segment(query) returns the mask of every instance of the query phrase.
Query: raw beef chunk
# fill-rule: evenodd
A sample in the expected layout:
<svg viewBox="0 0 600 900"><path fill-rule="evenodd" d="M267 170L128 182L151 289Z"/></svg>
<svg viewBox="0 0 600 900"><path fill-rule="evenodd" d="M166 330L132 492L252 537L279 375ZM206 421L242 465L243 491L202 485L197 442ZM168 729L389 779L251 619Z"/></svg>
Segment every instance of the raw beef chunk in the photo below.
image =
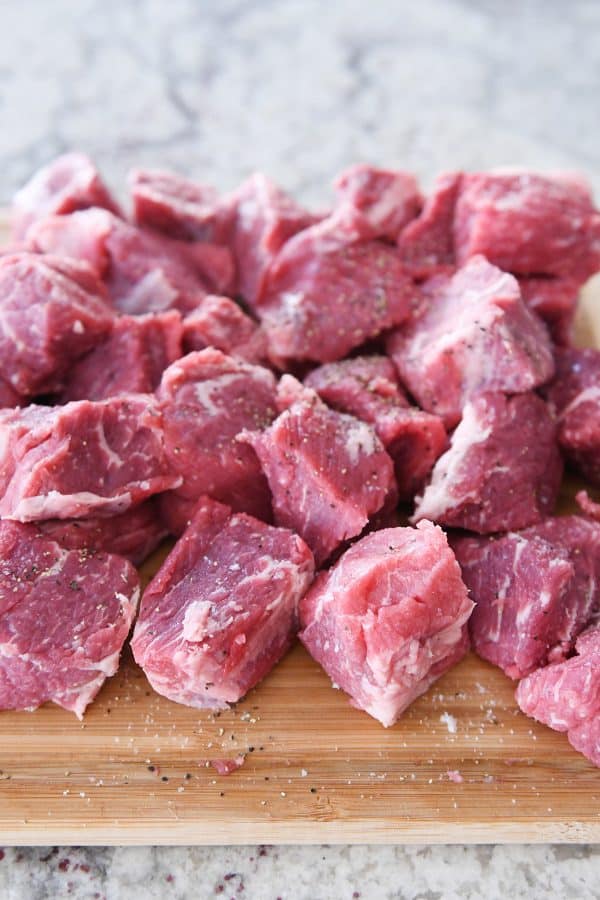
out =
<svg viewBox="0 0 600 900"><path fill-rule="evenodd" d="M23 399L11 386L6 380L0 377L0 409L5 408L13 408L21 405Z"/></svg>
<svg viewBox="0 0 600 900"><path fill-rule="evenodd" d="M68 262L26 253L0 257L0 374L16 392L25 396L57 390L72 361L86 353L110 330L114 315L101 294L88 290L81 285L82 271L70 270ZM89 278L93 280L93 273L88 272Z"/></svg>
<svg viewBox="0 0 600 900"><path fill-rule="evenodd" d="M50 700L81 717L86 707L96 695L106 678L117 671L120 652L135 615L139 594L139 581L136 571L127 560L115 555L66 549L54 540L39 533L35 526L3 521L0 525L0 699L0 709L33 709Z"/></svg>
<svg viewBox="0 0 600 900"><path fill-rule="evenodd" d="M30 180L14 197L12 207L12 232L14 240L21 240L32 223L49 215L64 214L91 207L102 207L120 216L120 211L117 204L104 184L92 161L82 153L71 152L60 156L51 163L38 171Z"/></svg>
<svg viewBox="0 0 600 900"><path fill-rule="evenodd" d="M164 370L182 355L182 324L180 315L176 310L142 316L118 316L108 336L70 369L61 398L63 402L82 399L99 400L128 393L152 393L157 388Z"/></svg>
<svg viewBox="0 0 600 900"><path fill-rule="evenodd" d="M533 524L552 512L558 496L563 468L556 438L556 425L543 400L533 393L510 397L497 393L484 393L469 401L464 408L463 417L452 436L450 448L437 462L423 496L417 499L414 521L426 518L446 526L458 527L484 534L521 528Z"/></svg>
<svg viewBox="0 0 600 900"><path fill-rule="evenodd" d="M86 261L103 278L115 306L123 313L140 314L175 308L185 313L194 309L210 290L225 291L232 285L233 267L229 252L226 248L201 243L191 244L138 228L101 209L89 209L66 216L49 217L32 226L27 235L27 245L33 251L58 254Z"/></svg>
<svg viewBox="0 0 600 900"><path fill-rule="evenodd" d="M283 411L271 426L261 432L246 433L242 436L255 450L268 480L271 491L276 524L291 528L302 536L313 552L317 565L322 565L343 541L360 534L371 516L382 508L389 492L395 488L392 462L372 428L356 418L331 410L311 391L300 387L303 394ZM295 381L289 376L283 376L281 390L285 396L288 391L286 383Z"/></svg>
<svg viewBox="0 0 600 900"><path fill-rule="evenodd" d="M571 277L556 278L550 277L522 277L518 279L523 299L526 305L545 321L550 331L553 341L560 346L570 346L572 338L572 329L578 301L579 294L582 283L579 279Z"/></svg>
<svg viewBox="0 0 600 900"><path fill-rule="evenodd" d="M161 170L133 170L128 179L133 205L133 215L136 223L179 239L208 242L220 242L227 227L227 214L220 204L218 192L210 186L198 183L172 172Z"/></svg>
<svg viewBox="0 0 600 900"><path fill-rule="evenodd" d="M428 197L422 211L418 217L407 224L398 237L398 247L400 256L408 270L417 278L426 278L454 268L455 264L453 229L454 213L462 178L461 173L446 173L439 176L436 180L432 194Z"/></svg>
<svg viewBox="0 0 600 900"><path fill-rule="evenodd" d="M267 341L263 331L231 298L219 296L207 296L198 307L185 318L183 325L183 339L186 352L201 350L211 346L228 354L253 363L261 363L267 359Z"/></svg>
<svg viewBox="0 0 600 900"><path fill-rule="evenodd" d="M338 363L328 363L312 371L304 383L315 390L327 404L340 411L349 413L372 425L394 463L400 499L409 499L419 489L447 444L447 436L441 420L435 416L410 406L407 398L399 383L395 369L390 360L383 356L354 357Z"/></svg>
<svg viewBox="0 0 600 900"><path fill-rule="evenodd" d="M600 351L593 349L556 349L556 376L545 392L549 401L558 414L559 424L559 443L567 459L582 472L584 476L595 484L600 484Z"/></svg>
<svg viewBox="0 0 600 900"><path fill-rule="evenodd" d="M87 518L67 520L54 519L36 523L37 532L50 538L68 550L86 549L90 551L117 554L126 558L134 565L141 565L169 533L160 516L158 502L153 498L112 518Z"/></svg>
<svg viewBox="0 0 600 900"><path fill-rule="evenodd" d="M224 199L224 203L231 211L231 230L229 242L237 267L237 289L249 306L254 308L262 295L266 277L272 262L282 247L291 237L314 223L315 217L301 207L290 197L262 174L256 173L249 178L234 192Z"/></svg>
<svg viewBox="0 0 600 900"><path fill-rule="evenodd" d="M416 217L421 208L422 200L417 181L412 174L401 171L390 171L360 164L347 168L336 178L335 185L339 204L348 204L355 210L362 226L362 236L368 239L385 238L394 241L404 226Z"/></svg>
<svg viewBox="0 0 600 900"><path fill-rule="evenodd" d="M256 456L250 447L235 440L242 429L264 429L275 417L275 377L267 369L242 362L211 348L189 354L165 370L157 395L163 415L166 451L173 470L182 476L183 481L177 493L180 498L193 502L205 494L227 503L236 511L250 512L260 518L271 519L271 509L269 489Z"/></svg>
<svg viewBox="0 0 600 900"><path fill-rule="evenodd" d="M597 586L600 582L600 527L580 517L567 516L549 519L519 533L510 533L497 538L457 537L452 542L466 584L476 605L470 624L473 646L478 654L501 668L511 678L520 678L548 662L564 658L571 650L578 635L600 608Z"/></svg>
<svg viewBox="0 0 600 900"><path fill-rule="evenodd" d="M447 427L454 427L460 419L463 407L467 400L484 391L502 391L506 393L524 393L542 384L552 376L554 368L551 341L543 323L524 306L516 280L487 262L483 257L475 257L452 276L435 276L424 285L425 301L414 319L391 335L388 341L388 349L403 382L424 409L441 416Z"/></svg>
<svg viewBox="0 0 600 900"><path fill-rule="evenodd" d="M267 334L273 360L308 360L326 362L342 359L350 351L389 328L406 321L419 298L419 294L393 247L379 241L356 241L355 222L346 219L346 211L342 209L318 224L306 229L287 242L270 267L263 299L258 310Z"/></svg>
<svg viewBox="0 0 600 900"><path fill-rule="evenodd" d="M393 725L408 705L466 653L468 646L466 624L473 606L461 577L459 568L442 530L428 522L421 522L417 528L386 529L366 536L352 546L328 572L321 573L300 605L301 640L311 654L323 667L334 683L349 694L353 705L368 712L385 726Z"/></svg>
<svg viewBox="0 0 600 900"><path fill-rule="evenodd" d="M132 641L133 653L155 690L175 701L195 707L221 709L239 700L268 673L290 647L297 627L297 604L310 584L314 573L313 557L304 542L290 531L272 527L244 514L232 514L227 507L206 498L200 504L192 522L146 590Z"/></svg>
<svg viewBox="0 0 600 900"><path fill-rule="evenodd" d="M170 469L164 450L161 418L153 403L155 398L142 395L129 395L99 402L79 401L56 407L30 405L25 409L0 411L0 516L21 521L96 516L110 516L123 512L154 494L180 485L181 477Z"/></svg>
<svg viewBox="0 0 600 900"><path fill-rule="evenodd" d="M575 646L577 654L566 661L539 669L522 680L517 688L516 697L522 711L557 731L566 732L571 745L583 754L596 766L600 766L600 627L594 627L579 636Z"/></svg>
<svg viewBox="0 0 600 900"><path fill-rule="evenodd" d="M468 174L463 176L455 210L454 233L457 260L460 265L475 254L482 254L493 264L514 274L527 275L575 276L584 280L596 271L600 264L600 215L594 208L589 187L581 177L564 173L549 176L524 172L491 172L484 174Z"/></svg>

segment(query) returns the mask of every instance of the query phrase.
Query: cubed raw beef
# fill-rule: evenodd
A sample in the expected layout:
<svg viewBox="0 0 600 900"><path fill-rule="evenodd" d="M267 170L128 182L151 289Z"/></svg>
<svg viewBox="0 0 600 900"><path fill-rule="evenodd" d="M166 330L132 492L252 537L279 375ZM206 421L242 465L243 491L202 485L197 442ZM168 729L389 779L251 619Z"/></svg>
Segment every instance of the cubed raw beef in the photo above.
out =
<svg viewBox="0 0 600 900"><path fill-rule="evenodd" d="M514 274L529 275L574 276L584 281L600 267L600 215L594 208L589 186L580 176L567 173L548 175L515 171L463 175L454 216L454 236L457 260L460 265L475 254L482 254L493 264Z"/></svg>
<svg viewBox="0 0 600 900"><path fill-rule="evenodd" d="M300 605L301 640L313 657L321 664L335 685L349 694L353 705L368 712L385 726L393 725L404 710L440 676L463 657L469 647L466 624L473 606L461 577L459 567L442 530L429 522L421 522L417 528L386 529L366 536L352 546L329 571L320 574Z"/></svg>
<svg viewBox="0 0 600 900"><path fill-rule="evenodd" d="M237 190L223 199L224 206L230 210L231 228L229 243L235 259L237 270L237 290L249 306L254 308L262 295L269 267L281 248L291 237L314 223L317 218L301 207L288 195L262 174L256 173L243 182Z"/></svg>
<svg viewBox="0 0 600 900"><path fill-rule="evenodd" d="M524 304L515 278L501 271L481 257L475 257L452 276L435 276L424 285L425 301L413 319L390 336L387 347L403 382L423 408L440 416L449 428L458 424L466 400L484 391L501 391L507 393L524 393L546 382L553 375L554 367L551 341L544 325Z"/></svg>
<svg viewBox="0 0 600 900"><path fill-rule="evenodd" d="M476 605L470 624L472 643L478 654L501 668L512 678L523 677L546 663L564 658L571 650L578 635L588 624L600 608L598 588L600 581L600 526L576 515L548 519L519 533L513 532L496 538L456 537L451 542L462 570L464 580Z"/></svg>
<svg viewBox="0 0 600 900"><path fill-rule="evenodd" d="M421 486L436 461L447 445L447 436L442 422L438 417L410 406L408 399L399 384L395 368L389 359L383 356L365 356L322 365L307 376L304 383L315 390L327 404L340 411L349 413L372 425L394 463L400 499L410 499Z"/></svg>
<svg viewBox="0 0 600 900"><path fill-rule="evenodd" d="M101 207L121 216L118 205L103 182L92 161L83 153L71 152L58 157L53 162L42 168L18 191L13 200L11 217L12 233L14 240L22 240L32 223L49 215L64 214L91 207Z"/></svg>
<svg viewBox="0 0 600 900"><path fill-rule="evenodd" d="M267 341L264 332L253 319L248 316L231 298L219 296L207 296L195 310L186 316L183 325L183 341L186 352L201 350L211 346L228 354L253 363L263 363L267 358Z"/></svg>
<svg viewBox="0 0 600 900"><path fill-rule="evenodd" d="M432 192L427 198L420 215L405 226L398 237L398 247L401 258L405 266L415 278L426 278L454 268L455 264L454 241L453 231L454 213L462 179L462 173L452 172L442 174L437 178Z"/></svg>
<svg viewBox="0 0 600 900"><path fill-rule="evenodd" d="M578 468L584 476L595 484L600 484L600 351L594 349L556 348L556 375L544 392L558 415L559 427L558 435L560 445L568 461Z"/></svg>
<svg viewBox="0 0 600 900"><path fill-rule="evenodd" d="M180 498L195 500L205 494L227 503L236 511L250 512L260 518L271 519L270 493L257 458L251 448L235 439L243 429L262 429L275 418L275 378L269 370L234 359L213 348L208 349L189 354L169 367L163 375L157 394L163 416L166 452L173 470L182 476L183 481L177 493Z"/></svg>
<svg viewBox="0 0 600 900"><path fill-rule="evenodd" d="M169 532L161 518L158 500L152 498L137 506L110 518L87 518L67 520L55 519L35 523L38 533L50 538L68 550L86 549L94 553L100 552L115 554L125 557L134 565L139 566L156 549Z"/></svg>
<svg viewBox="0 0 600 900"><path fill-rule="evenodd" d="M18 394L6 380L0 377L0 409L5 408L13 408L19 406L23 402L23 398Z"/></svg>
<svg viewBox="0 0 600 900"><path fill-rule="evenodd" d="M218 193L213 187L193 181L173 172L151 169L136 169L130 173L128 179L133 205L133 216L136 223L179 239L219 243L226 235L232 213L225 209L220 202Z"/></svg>
<svg viewBox="0 0 600 900"><path fill-rule="evenodd" d="M33 395L58 389L71 363L89 350L110 330L113 320L112 310L101 294L87 290L70 274L69 264L55 258L26 253L0 257L0 374L16 392L22 395Z"/></svg>
<svg viewBox="0 0 600 900"><path fill-rule="evenodd" d="M181 477L170 469L165 452L161 417L151 396L128 395L98 402L80 401L54 407L31 405L24 409L0 411L0 516L21 521L33 521L54 518L104 517L122 513L154 494L181 485Z"/></svg>
<svg viewBox="0 0 600 900"><path fill-rule="evenodd" d="M402 229L419 214L422 204L422 199L417 181L412 174L402 171L390 171L363 164L358 164L345 169L336 179L334 184L338 198L338 204L349 204L357 213L362 225L362 237L369 239L384 238L394 241Z"/></svg>
<svg viewBox="0 0 600 900"><path fill-rule="evenodd" d="M393 464L373 429L363 421L330 409L309 388L301 388L303 394L278 416L272 425L262 431L247 432L239 437L254 447L270 486L276 524L290 528L302 536L313 552L317 566L325 562L342 542L359 534L367 524L370 517L382 508L390 491L395 490ZM289 376L283 376L280 389L284 406L293 399L286 385L294 380Z"/></svg>
<svg viewBox="0 0 600 900"><path fill-rule="evenodd" d="M108 336L70 369L61 396L61 402L81 399L98 400L128 393L152 393L157 388L164 370L182 355L182 338L183 330L180 312L172 311L142 316L118 316Z"/></svg>
<svg viewBox="0 0 600 900"><path fill-rule="evenodd" d="M141 314L175 308L185 313L194 309L210 290L228 291L233 279L233 266L228 249L212 245L180 241L134 226L101 209L90 209L63 216L51 216L33 225L27 233L27 245L33 251L59 254L87 261L104 280L114 304L121 311L128 314Z"/></svg>
<svg viewBox="0 0 600 900"><path fill-rule="evenodd" d="M575 646L577 654L566 661L547 666L532 673L521 681L516 692L517 701L523 712L557 731L566 732L570 743L596 766L600 766L600 627L594 627L579 636Z"/></svg>
<svg viewBox="0 0 600 900"><path fill-rule="evenodd" d="M557 442L556 423L541 397L531 393L508 397L499 393L483 393L469 401L465 406L462 419L452 435L450 447L437 461L423 495L417 501L413 521L425 518L446 526L462 528L484 534L522 528L537 522L553 512L559 492L563 466Z"/></svg>
<svg viewBox="0 0 600 900"><path fill-rule="evenodd" d="M54 540L39 533L35 526L3 521L0 525L0 699L0 709L33 709L50 700L81 717L86 707L96 695L106 678L117 671L120 652L136 612L139 595L139 581L136 571L128 561L116 555L66 549Z"/></svg>
<svg viewBox="0 0 600 900"><path fill-rule="evenodd" d="M572 329L582 282L578 278L568 277L557 278L549 277L522 277L518 279L523 299L527 306L545 321L556 344L563 346L569 346L572 341Z"/></svg>
<svg viewBox="0 0 600 900"><path fill-rule="evenodd" d="M298 536L287 530L272 527L246 514L234 514L225 506L206 498L200 504L192 522L146 590L132 641L133 653L155 690L175 701L200 708L222 709L239 700L268 673L290 647L297 627L297 604L310 584L314 573L313 559L308 548Z"/></svg>
<svg viewBox="0 0 600 900"><path fill-rule="evenodd" d="M273 361L306 360L325 362L340 360L351 350L408 318L419 299L419 293L403 266L395 249L380 241L357 241L355 234L355 225L342 210L290 239L271 264L266 282L264 296L258 311L268 336Z"/></svg>

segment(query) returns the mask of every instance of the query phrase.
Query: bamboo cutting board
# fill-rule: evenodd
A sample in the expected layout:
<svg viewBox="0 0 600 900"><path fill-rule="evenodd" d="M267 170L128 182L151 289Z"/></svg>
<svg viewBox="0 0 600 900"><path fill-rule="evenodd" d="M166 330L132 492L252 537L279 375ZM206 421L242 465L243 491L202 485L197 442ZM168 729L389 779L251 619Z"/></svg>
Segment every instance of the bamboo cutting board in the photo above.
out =
<svg viewBox="0 0 600 900"><path fill-rule="evenodd" d="M566 738L521 715L514 701L514 684L496 669L471 655L439 681L413 705L395 727L386 730L364 713L355 710L299 645L262 683L232 710L216 716L180 706L156 695L127 653L118 674L106 684L80 724L73 715L49 705L33 713L0 712L0 844L163 844L449 842L579 842L600 840L600 772L570 747ZM578 331L582 342L600 344L600 282L587 287ZM245 754L245 765L227 777L219 776L208 760ZM573 484L566 486L562 509L569 510ZM160 553L144 569L148 578L160 560Z"/></svg>

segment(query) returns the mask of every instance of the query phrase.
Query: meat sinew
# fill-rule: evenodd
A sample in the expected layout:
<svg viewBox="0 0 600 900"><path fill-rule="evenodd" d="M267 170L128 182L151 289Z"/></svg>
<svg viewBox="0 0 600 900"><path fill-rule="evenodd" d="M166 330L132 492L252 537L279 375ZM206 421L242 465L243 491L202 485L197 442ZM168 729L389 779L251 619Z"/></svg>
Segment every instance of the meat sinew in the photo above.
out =
<svg viewBox="0 0 600 900"><path fill-rule="evenodd" d="M273 374L263 367L254 366L226 355L212 348L189 354L169 367L164 373L157 395L163 417L166 452L173 470L182 476L182 483L177 492L177 498L189 501L176 529L179 533L198 498L205 494L228 504L236 511L244 511L265 519L271 519L271 506L269 489L256 456L250 447L235 439L243 429L260 429L266 427L276 416L276 383Z"/></svg>
<svg viewBox="0 0 600 900"><path fill-rule="evenodd" d="M182 478L171 470L165 454L161 418L152 397L141 395L128 395L99 402L79 401L56 407L30 406L24 409L0 411L0 516L21 521L94 516L109 516L121 513L156 493L180 486Z"/></svg>
<svg viewBox="0 0 600 900"><path fill-rule="evenodd" d="M261 432L246 432L240 437L254 447L270 486L276 524L292 529L302 536L313 552L317 566L325 562L342 542L359 534L367 524L370 517L382 508L389 493L395 489L392 461L372 428L356 418L329 409L313 391L298 385L300 399L294 400L294 378L286 375L281 380L279 394L288 406L270 426Z"/></svg>
<svg viewBox="0 0 600 900"><path fill-rule="evenodd" d="M385 529L362 538L349 549L328 572L321 573L300 605L301 640L311 654L322 666L335 684L349 694L353 705L366 711L386 726L392 725L412 701L426 690L444 672L463 657L468 648L466 624L473 606L461 577L459 567L441 528L424 521L415 528Z"/></svg>
<svg viewBox="0 0 600 900"><path fill-rule="evenodd" d="M447 446L447 436L441 418L411 406L400 384L393 364L385 356L363 356L320 366L308 375L304 383L316 391L324 401L335 409L355 416L372 425L394 463L400 499L410 499L423 484L435 462Z"/></svg>
<svg viewBox="0 0 600 900"><path fill-rule="evenodd" d="M590 622L600 607L598 588L600 581L600 526L576 515L549 519L518 533L513 532L496 538L458 537L451 540L465 580L476 606L469 624L473 646L478 654L501 668L511 678L520 678L551 661L563 659L571 650L578 635Z"/></svg>
<svg viewBox="0 0 600 900"><path fill-rule="evenodd" d="M206 498L199 505L192 522L146 590L132 641L134 656L157 691L175 701L196 707L223 708L237 701L269 672L291 646L297 628L297 605L311 582L314 572L313 560L309 549L299 537L288 530L272 527L244 514L233 514L226 506Z"/></svg>
<svg viewBox="0 0 600 900"><path fill-rule="evenodd" d="M66 261L49 256L42 257L34 254L21 253L0 257L0 375L21 395L31 395L58 390L71 363L91 349L112 327L113 313L91 271L73 267ZM99 291L85 289L86 279L90 287L95 283Z"/></svg>
<svg viewBox="0 0 600 900"><path fill-rule="evenodd" d="M39 533L35 526L3 521L0 525L0 709L33 709L50 700L81 717L107 677L116 672L121 648L127 637L135 614L139 595L139 581L136 571L127 560L115 555L66 549L54 540Z"/></svg>
<svg viewBox="0 0 600 900"><path fill-rule="evenodd" d="M120 316L115 319L110 333L70 369L61 396L63 402L74 400L98 400L129 393L151 393L157 388L164 370L182 355L182 342L183 328L180 314L175 309L167 312L142 316Z"/></svg>
<svg viewBox="0 0 600 900"><path fill-rule="evenodd" d="M524 304L515 278L501 271L480 256L472 259L452 276L435 276L424 285L425 301L416 315L408 324L394 332L388 340L388 349L403 382L424 409L441 416L448 428L457 425L467 400L484 391L501 391L507 393L524 393L548 381L554 370L551 340L544 325Z"/></svg>
<svg viewBox="0 0 600 900"><path fill-rule="evenodd" d="M510 397L497 393L483 393L467 403L463 411L463 418L452 435L450 448L438 460L423 494L417 501L413 521L425 518L446 526L462 528L484 534L521 528L531 525L553 512L559 492L563 466L557 442L556 425L543 400L533 393Z"/></svg>
<svg viewBox="0 0 600 900"><path fill-rule="evenodd" d="M60 156L37 172L17 193L13 199L11 219L13 239L21 240L33 222L52 214L64 214L91 207L102 207L120 216L119 207L105 185L91 160L82 153L72 152Z"/></svg>
<svg viewBox="0 0 600 900"><path fill-rule="evenodd" d="M583 754L596 766L600 766L600 627L596 626L589 629L579 637L575 645L576 655L563 662L547 666L532 673L519 683L516 694L518 703L523 712L557 731L566 732L571 745Z"/></svg>

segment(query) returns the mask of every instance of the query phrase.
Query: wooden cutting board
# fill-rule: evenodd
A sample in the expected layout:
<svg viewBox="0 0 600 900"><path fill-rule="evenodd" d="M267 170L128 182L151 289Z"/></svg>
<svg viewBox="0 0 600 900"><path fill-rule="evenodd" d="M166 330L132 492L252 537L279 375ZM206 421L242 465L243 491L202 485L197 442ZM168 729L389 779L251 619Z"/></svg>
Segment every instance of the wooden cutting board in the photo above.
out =
<svg viewBox="0 0 600 900"><path fill-rule="evenodd" d="M49 705L33 713L0 713L0 844L163 844L449 842L579 842L600 840L600 772L569 746L566 737L533 722L517 711L513 684L500 671L471 655L434 685L393 728L385 730L369 716L352 708L344 694L331 688L328 678L298 645L258 688L231 710L217 716L180 706L156 695L127 653L118 675L108 682L80 724L73 715ZM582 343L600 343L600 282L587 287L578 331ZM210 758L228 758L245 753L245 765L226 778L206 764ZM571 509L572 483L566 486L562 510ZM160 562L160 553L143 570L147 578Z"/></svg>

